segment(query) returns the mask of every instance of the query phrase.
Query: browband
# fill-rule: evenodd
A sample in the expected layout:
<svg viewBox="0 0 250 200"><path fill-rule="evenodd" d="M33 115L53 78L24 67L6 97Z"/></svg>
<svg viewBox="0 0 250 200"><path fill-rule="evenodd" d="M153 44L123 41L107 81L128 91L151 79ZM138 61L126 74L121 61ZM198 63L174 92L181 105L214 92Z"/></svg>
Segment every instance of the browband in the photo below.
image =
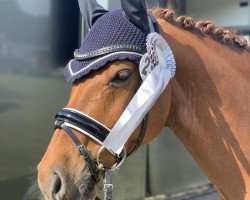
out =
<svg viewBox="0 0 250 200"><path fill-rule="evenodd" d="M81 61L82 60L89 59L95 57L102 56L106 54L109 54L114 52L125 51L133 52L143 54L146 52L145 46L144 48L140 46L134 45L130 45L126 44L124 45L113 45L105 47L102 48L91 52L85 53L80 53L80 51L79 49L75 50L74 54L74 58L77 60Z"/></svg>

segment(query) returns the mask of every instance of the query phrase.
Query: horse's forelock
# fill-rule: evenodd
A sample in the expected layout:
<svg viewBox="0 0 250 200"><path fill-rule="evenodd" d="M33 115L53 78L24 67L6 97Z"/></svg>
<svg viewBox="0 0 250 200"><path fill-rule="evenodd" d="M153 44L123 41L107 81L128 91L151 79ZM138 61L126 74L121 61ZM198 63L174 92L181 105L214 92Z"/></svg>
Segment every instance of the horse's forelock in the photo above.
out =
<svg viewBox="0 0 250 200"><path fill-rule="evenodd" d="M200 21L194 22L194 21L191 17L187 16L180 16L176 18L175 17L174 11L170 9L159 8L155 8L151 10L148 11L150 12L157 18L162 19L168 22L172 23L176 23L178 24L185 29L190 30L196 30L203 34L209 35L214 39L222 43L222 44L226 44L232 46L236 46L245 49L250 49L250 46L248 42L233 32L222 27L217 27L210 21Z"/></svg>

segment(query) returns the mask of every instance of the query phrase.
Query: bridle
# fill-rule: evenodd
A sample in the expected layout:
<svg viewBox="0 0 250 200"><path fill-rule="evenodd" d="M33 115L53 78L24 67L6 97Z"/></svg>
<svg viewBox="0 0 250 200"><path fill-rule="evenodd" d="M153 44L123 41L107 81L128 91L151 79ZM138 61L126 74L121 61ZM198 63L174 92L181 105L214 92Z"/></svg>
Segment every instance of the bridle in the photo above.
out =
<svg viewBox="0 0 250 200"><path fill-rule="evenodd" d="M55 128L62 128L69 136L73 141L86 161L86 164L96 184L99 180L100 172L104 172L104 200L112 200L112 190L113 186L111 180L110 171L118 168L122 164L126 157L126 152L124 145L138 125L142 122L142 126L140 134L134 147L128 155L137 150L141 144L145 135L148 118L148 114L147 114L154 104L159 96L166 87L170 80L175 75L175 60L171 49L162 36L157 33L150 33L147 38L147 53L142 57L140 65L140 76L142 73L141 68L150 67L152 71L148 74L146 74L145 80L141 84L130 102L114 126L111 130L101 123L87 115L73 108L65 108L58 112L56 116ZM81 143L71 129L73 129L86 136L92 139L102 146L98 152L96 160L93 160L85 146ZM116 164L110 168L103 165L100 161L100 154L105 148L116 157ZM151 65L148 66L146 60L149 59ZM130 129L127 126L131 124ZM124 124L120 122L126 122Z"/></svg>
<svg viewBox="0 0 250 200"><path fill-rule="evenodd" d="M105 167L99 160L100 154L104 148L103 143L111 130L101 123L89 116L75 109L71 108L64 108L58 112L55 117L56 121L55 122L55 129L60 128L64 130L75 144L77 147L80 153L84 158L86 162L86 166L87 166L92 177L96 184L101 179L99 178L100 172L104 172L104 176L106 177L104 187L106 186L107 193L111 193L112 189L110 174L110 170L114 170L118 168L123 162L127 156L125 148L123 150L120 155L116 155L116 164L110 168ZM86 147L83 145L73 132L72 129L73 129L86 136L92 139L102 146L98 153L96 160L92 159L90 154ZM128 154L128 156L137 150L141 144L145 135L148 119L148 113L144 118L142 122L142 126L140 134L134 147Z"/></svg>
<svg viewBox="0 0 250 200"><path fill-rule="evenodd" d="M141 67L147 66L147 62L145 62L147 58L158 61L156 63L152 62L153 66L152 70L145 79L120 117L114 126L111 130L101 123L87 115L73 108L65 108L58 112L56 116L55 128L61 128L66 132L75 144L84 158L87 166L96 184L99 180L100 172L104 172L104 200L112 200L112 190L113 186L111 180L110 171L118 168L122 164L126 157L126 152L124 145L138 125L142 123L140 135L132 151L128 155L137 150L137 149L141 144L145 135L148 118L148 113L156 101L159 96L166 87L170 80L175 75L175 60L171 49L162 36L156 33L150 33L148 36L147 47L149 48L147 53L142 58ZM92 159L89 152L76 136L71 129L73 129L86 136L92 139L102 146L98 152L96 160ZM110 168L111 167L104 166L100 161L100 154L105 148L115 156L116 160L116 164ZM130 129L127 127L131 124ZM126 123L124 125L121 121ZM125 130L121 128L126 127Z"/></svg>

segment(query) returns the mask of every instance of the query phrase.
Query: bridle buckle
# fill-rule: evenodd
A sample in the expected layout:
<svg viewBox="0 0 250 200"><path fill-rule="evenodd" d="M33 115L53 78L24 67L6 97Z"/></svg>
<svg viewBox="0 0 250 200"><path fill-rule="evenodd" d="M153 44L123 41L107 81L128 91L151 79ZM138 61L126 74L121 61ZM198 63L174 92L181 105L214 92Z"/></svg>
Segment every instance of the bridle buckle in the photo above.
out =
<svg viewBox="0 0 250 200"><path fill-rule="evenodd" d="M127 156L125 147L124 146L122 152L118 155L111 152L112 154L118 158L116 163L109 169L113 171L114 171L118 169L119 169L119 168L123 163L125 160ZM103 168L104 169L106 168L102 165L104 164L100 162L100 156L102 152L106 149L105 146L103 146L99 149L96 160L97 164L97 166L102 166Z"/></svg>

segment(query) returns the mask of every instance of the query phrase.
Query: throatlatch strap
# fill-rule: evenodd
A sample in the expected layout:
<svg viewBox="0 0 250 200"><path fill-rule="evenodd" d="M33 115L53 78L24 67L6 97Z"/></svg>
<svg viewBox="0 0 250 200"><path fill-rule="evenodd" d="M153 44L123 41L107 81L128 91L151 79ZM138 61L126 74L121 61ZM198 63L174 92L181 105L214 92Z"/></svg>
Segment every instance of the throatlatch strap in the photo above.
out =
<svg viewBox="0 0 250 200"><path fill-rule="evenodd" d="M141 131L138 139L133 149L129 153L127 156L129 156L133 153L137 151L137 150L140 146L141 145L146 133L147 125L148 123L149 113L147 113L144 118L143 118Z"/></svg>

